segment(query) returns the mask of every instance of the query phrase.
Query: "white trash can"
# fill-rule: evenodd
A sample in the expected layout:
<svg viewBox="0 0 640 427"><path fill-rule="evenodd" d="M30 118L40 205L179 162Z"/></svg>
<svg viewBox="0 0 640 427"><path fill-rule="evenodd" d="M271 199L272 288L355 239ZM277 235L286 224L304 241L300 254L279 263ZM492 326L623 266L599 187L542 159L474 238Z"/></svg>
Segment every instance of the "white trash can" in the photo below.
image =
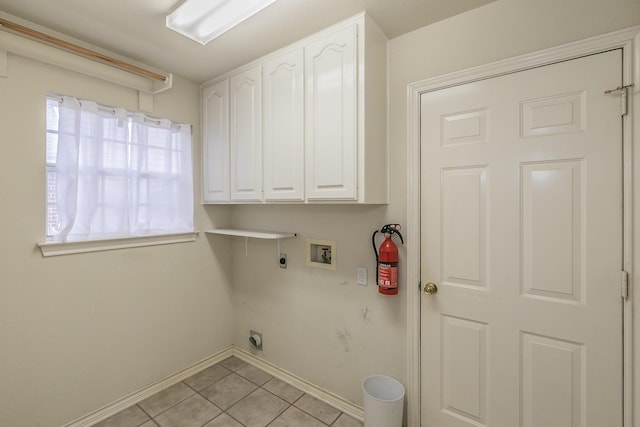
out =
<svg viewBox="0 0 640 427"><path fill-rule="evenodd" d="M381 375L374 375L366 378L362 381L364 410L364 427L402 427L405 390L402 384L392 377Z"/></svg>

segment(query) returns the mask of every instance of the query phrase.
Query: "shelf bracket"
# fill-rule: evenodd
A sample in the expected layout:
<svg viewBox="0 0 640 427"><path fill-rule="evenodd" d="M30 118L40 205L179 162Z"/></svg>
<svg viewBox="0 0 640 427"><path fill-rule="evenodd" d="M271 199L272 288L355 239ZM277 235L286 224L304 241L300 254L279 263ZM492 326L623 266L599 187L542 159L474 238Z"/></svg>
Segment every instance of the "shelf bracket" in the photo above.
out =
<svg viewBox="0 0 640 427"><path fill-rule="evenodd" d="M276 253L278 263L279 263L281 250L281 239L279 238L275 240L277 240L277 255Z"/></svg>
<svg viewBox="0 0 640 427"><path fill-rule="evenodd" d="M245 257L248 257L248 243L249 237L244 236L246 237L244 237L245 247Z"/></svg>

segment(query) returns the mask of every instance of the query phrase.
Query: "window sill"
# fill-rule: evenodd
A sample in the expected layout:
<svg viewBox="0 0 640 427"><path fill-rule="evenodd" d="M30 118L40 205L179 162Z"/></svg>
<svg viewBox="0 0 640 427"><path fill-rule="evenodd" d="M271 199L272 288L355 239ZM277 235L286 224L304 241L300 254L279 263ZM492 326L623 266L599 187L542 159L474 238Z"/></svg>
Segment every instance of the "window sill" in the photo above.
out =
<svg viewBox="0 0 640 427"><path fill-rule="evenodd" d="M56 256L92 252L129 248L149 246L171 244L195 241L199 232L189 232L187 233L128 237L109 239L94 240L70 242L53 242L39 243L38 245L44 257Z"/></svg>

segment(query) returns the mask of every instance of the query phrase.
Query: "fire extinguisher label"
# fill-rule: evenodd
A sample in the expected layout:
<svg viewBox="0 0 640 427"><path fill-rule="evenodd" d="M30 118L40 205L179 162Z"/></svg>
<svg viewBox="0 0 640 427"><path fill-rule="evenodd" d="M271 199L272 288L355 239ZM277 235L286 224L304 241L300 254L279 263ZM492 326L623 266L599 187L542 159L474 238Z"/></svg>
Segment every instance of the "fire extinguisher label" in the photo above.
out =
<svg viewBox="0 0 640 427"><path fill-rule="evenodd" d="M398 262L394 262L388 263L380 262L378 268L378 286L383 287L389 289L394 289L398 287Z"/></svg>

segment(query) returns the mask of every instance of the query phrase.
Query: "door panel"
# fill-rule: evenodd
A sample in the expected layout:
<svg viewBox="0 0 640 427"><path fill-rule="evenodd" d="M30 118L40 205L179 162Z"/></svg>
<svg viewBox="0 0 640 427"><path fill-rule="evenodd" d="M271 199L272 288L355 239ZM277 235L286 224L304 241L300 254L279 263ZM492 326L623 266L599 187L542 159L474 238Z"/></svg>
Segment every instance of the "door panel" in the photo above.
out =
<svg viewBox="0 0 640 427"><path fill-rule="evenodd" d="M236 201L261 201L263 197L262 190L262 80L261 66L257 66L230 77L230 152L231 166L230 170L231 200Z"/></svg>
<svg viewBox="0 0 640 427"><path fill-rule="evenodd" d="M453 418L465 418L482 424L486 424L487 414L487 325L476 321L449 316L443 316L441 333L442 343L442 391L443 411Z"/></svg>
<svg viewBox="0 0 640 427"><path fill-rule="evenodd" d="M422 349L422 425L428 427L594 427L622 425L622 309L619 280L622 261L622 133L618 99L605 96L603 91L621 85L622 52L613 51L427 93L421 95L421 282L436 282L439 292L422 296L421 333Z"/></svg>
<svg viewBox="0 0 640 427"><path fill-rule="evenodd" d="M584 159L579 160L545 163L523 164L521 176L522 188L522 242L523 296L545 298L551 301L584 303L582 272L584 257L583 244L585 240L583 224L585 223L585 173Z"/></svg>
<svg viewBox="0 0 640 427"><path fill-rule="evenodd" d="M309 200L355 200L357 196L357 155L357 63L356 26L354 25L324 36L308 44L305 49L306 103L306 195Z"/></svg>
<svg viewBox="0 0 640 427"><path fill-rule="evenodd" d="M583 403L586 396L585 389L585 367L583 363L585 350L585 345L526 333L521 335L522 349L522 421L522 427L551 426L577 426L588 425L583 418Z"/></svg>
<svg viewBox="0 0 640 427"><path fill-rule="evenodd" d="M203 138L203 202L229 201L229 83L227 79L203 90L202 96L203 100L203 118L205 122Z"/></svg>
<svg viewBox="0 0 640 427"><path fill-rule="evenodd" d="M304 201L304 102L303 69L304 59L302 47L269 60L263 65L264 77L264 185L265 201Z"/></svg>
<svg viewBox="0 0 640 427"><path fill-rule="evenodd" d="M442 276L443 282L453 286L469 286L481 289L486 287L486 239L487 235L486 188L487 171L485 167L472 167L468 168L443 169L441 176L441 193L442 224L441 231L442 251ZM448 236L444 240L442 236Z"/></svg>

